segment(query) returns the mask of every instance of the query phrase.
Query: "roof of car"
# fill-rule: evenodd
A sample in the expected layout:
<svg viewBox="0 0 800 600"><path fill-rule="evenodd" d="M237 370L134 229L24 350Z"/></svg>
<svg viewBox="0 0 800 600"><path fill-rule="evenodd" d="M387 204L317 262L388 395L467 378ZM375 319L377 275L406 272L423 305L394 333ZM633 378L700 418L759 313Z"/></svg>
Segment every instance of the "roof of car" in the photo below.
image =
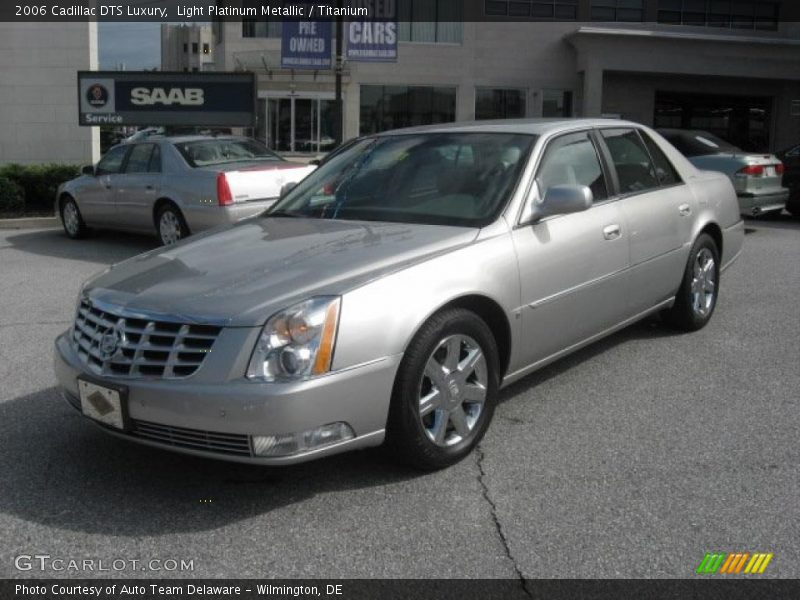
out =
<svg viewBox="0 0 800 600"><path fill-rule="evenodd" d="M125 143L138 143L158 141L167 141L173 143L182 143L196 141L219 140L235 140L248 139L243 136L238 136L229 134L219 135L198 135L194 134L174 135L155 134Z"/></svg>
<svg viewBox="0 0 800 600"><path fill-rule="evenodd" d="M445 132L500 133L512 133L536 135L541 135L581 128L619 126L638 127L642 125L633 122L616 119L587 119L565 118L551 119L537 118L539 119L514 119L447 123L408 128L382 132L378 136L404 134Z"/></svg>

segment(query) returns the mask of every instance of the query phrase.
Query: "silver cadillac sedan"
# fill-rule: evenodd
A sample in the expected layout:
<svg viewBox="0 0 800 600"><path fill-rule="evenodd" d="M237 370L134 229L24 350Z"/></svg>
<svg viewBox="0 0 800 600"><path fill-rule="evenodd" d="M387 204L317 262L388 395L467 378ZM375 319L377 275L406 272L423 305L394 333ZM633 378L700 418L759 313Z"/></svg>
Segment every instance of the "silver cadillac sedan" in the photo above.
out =
<svg viewBox="0 0 800 600"><path fill-rule="evenodd" d="M741 252L744 232L732 183L723 174L699 171L654 131L634 123L610 120L492 122L436 126L390 132L357 140L325 162L265 214L125 261L89 281L80 292L73 326L55 341L55 371L67 402L109 433L144 444L206 457L265 464L287 464L386 443L400 459L422 468L442 468L462 459L478 444L490 424L500 388L571 352L651 314L661 312L669 325L685 331L702 329L714 313L722 273Z"/></svg>

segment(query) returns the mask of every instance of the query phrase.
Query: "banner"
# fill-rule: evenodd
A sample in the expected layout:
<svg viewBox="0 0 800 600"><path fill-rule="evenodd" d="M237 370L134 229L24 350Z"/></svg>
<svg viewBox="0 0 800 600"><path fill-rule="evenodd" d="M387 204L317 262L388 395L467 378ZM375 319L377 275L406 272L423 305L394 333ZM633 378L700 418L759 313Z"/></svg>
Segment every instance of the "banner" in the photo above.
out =
<svg viewBox="0 0 800 600"><path fill-rule="evenodd" d="M361 62L396 62L398 58L398 28L396 2L392 1L377 2L372 5L370 15L373 19L366 21L351 20L345 23L345 35L347 43L346 57L348 61Z"/></svg>
<svg viewBox="0 0 800 600"><path fill-rule="evenodd" d="M330 21L283 21L282 30L281 67L285 69L302 69L325 70L331 69L332 63L332 30Z"/></svg>

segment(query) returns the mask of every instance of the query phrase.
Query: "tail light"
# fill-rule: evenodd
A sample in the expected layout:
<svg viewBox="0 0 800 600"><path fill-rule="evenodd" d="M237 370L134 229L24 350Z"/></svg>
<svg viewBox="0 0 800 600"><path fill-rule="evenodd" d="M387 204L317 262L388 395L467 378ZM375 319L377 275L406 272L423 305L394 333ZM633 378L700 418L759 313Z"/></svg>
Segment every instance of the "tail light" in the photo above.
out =
<svg viewBox="0 0 800 600"><path fill-rule="evenodd" d="M230 187L224 172L220 172L217 176L216 184L217 190L217 197L219 206L227 206L233 204L233 199Z"/></svg>
<svg viewBox="0 0 800 600"><path fill-rule="evenodd" d="M783 163L777 163L775 166L775 170L777 175L783 175L785 172L785 167Z"/></svg>
<svg viewBox="0 0 800 600"><path fill-rule="evenodd" d="M738 175L747 176L751 176L758 177L763 176L764 172L764 166L760 165L748 165L737 172Z"/></svg>

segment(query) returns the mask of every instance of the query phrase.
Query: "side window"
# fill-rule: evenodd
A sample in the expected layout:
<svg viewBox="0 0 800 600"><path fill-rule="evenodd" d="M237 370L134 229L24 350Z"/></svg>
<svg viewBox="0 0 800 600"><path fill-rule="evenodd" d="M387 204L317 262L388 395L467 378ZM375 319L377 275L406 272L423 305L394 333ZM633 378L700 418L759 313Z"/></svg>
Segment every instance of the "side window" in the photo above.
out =
<svg viewBox="0 0 800 600"><path fill-rule="evenodd" d="M595 201L603 200L608 197L607 186L596 149L587 132L583 132L559 137L549 143L539 168L537 179L541 194L544 195L550 187L558 185L582 185L590 188Z"/></svg>
<svg viewBox="0 0 800 600"><path fill-rule="evenodd" d="M154 146L151 144L138 144L133 147L131 151L124 171L131 174L147 172L149 167Z"/></svg>
<svg viewBox="0 0 800 600"><path fill-rule="evenodd" d="M617 172L621 194L640 192L656 188L660 185L656 174L656 170L652 163L648 151L635 129L617 129L613 130L600 130L607 145Z"/></svg>
<svg viewBox="0 0 800 600"><path fill-rule="evenodd" d="M162 173L161 150L158 144L154 145L148 168L148 172L155 173Z"/></svg>
<svg viewBox="0 0 800 600"><path fill-rule="evenodd" d="M640 135L644 142L649 152L656 169L656 174L661 185L666 186L683 183L675 168L661 149L651 137L646 132L640 131Z"/></svg>
<svg viewBox="0 0 800 600"><path fill-rule="evenodd" d="M129 149L129 146L117 146L109 151L99 162L96 169L96 174L99 176L119 173L126 154Z"/></svg>

